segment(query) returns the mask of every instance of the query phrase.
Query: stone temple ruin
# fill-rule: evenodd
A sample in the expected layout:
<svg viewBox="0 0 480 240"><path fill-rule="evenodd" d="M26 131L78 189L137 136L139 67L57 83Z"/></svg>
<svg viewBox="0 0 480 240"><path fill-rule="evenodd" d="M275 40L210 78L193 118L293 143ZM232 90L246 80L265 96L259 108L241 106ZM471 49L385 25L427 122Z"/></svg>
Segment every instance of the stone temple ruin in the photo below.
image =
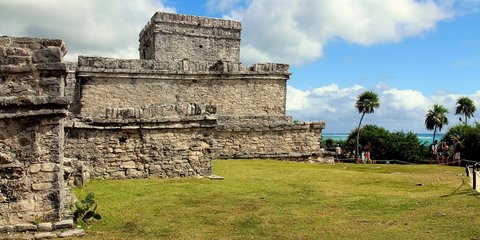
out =
<svg viewBox="0 0 480 240"><path fill-rule="evenodd" d="M153 178L207 176L212 175L212 158L268 158L299 161L328 162L334 158L324 155L320 148L320 137L325 122L294 122L286 113L286 83L290 75L287 64L261 63L246 67L239 63L241 24L235 21L157 12L141 32L139 42L140 59L130 60L80 56L77 63L64 63L63 56L67 53L63 40L8 37L0 37L0 227L0 231L20 231L41 230L35 225L24 225L39 218L44 222L57 222L69 217L65 215L68 204L65 189L67 185L81 185L90 178L110 179L127 178Z"/></svg>

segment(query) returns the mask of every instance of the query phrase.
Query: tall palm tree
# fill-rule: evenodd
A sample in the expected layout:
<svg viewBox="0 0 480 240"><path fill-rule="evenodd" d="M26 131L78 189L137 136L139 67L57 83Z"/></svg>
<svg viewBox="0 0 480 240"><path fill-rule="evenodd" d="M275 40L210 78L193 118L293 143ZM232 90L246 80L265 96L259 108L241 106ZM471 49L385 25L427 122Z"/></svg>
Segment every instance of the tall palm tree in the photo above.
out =
<svg viewBox="0 0 480 240"><path fill-rule="evenodd" d="M448 124L448 119L446 115L448 114L448 110L443 106L438 104L434 104L432 109L428 110L425 121L426 129L428 130L432 130L434 131L432 143L434 142L437 130L440 132L443 126Z"/></svg>
<svg viewBox="0 0 480 240"><path fill-rule="evenodd" d="M371 91L366 91L356 97L358 98L357 99L355 107L357 108L358 112L362 114L359 123L357 130L356 147L356 158L358 161L359 157L359 148L358 150L359 142L359 136L361 124L365 114L374 113L374 110L380 106L379 100L377 95L375 92Z"/></svg>
<svg viewBox="0 0 480 240"><path fill-rule="evenodd" d="M464 124L467 125L467 119L473 117L473 114L476 110L473 100L468 97L464 96L457 99L456 106L456 110L455 114L458 115L464 115Z"/></svg>

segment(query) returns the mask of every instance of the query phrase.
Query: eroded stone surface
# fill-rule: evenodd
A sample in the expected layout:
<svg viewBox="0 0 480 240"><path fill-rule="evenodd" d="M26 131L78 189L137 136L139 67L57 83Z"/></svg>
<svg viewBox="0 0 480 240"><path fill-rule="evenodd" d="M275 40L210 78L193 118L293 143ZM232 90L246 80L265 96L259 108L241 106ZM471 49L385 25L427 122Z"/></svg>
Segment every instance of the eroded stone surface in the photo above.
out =
<svg viewBox="0 0 480 240"><path fill-rule="evenodd" d="M63 119L66 115L67 102L64 98L64 79L66 67L62 60L63 56L66 52L63 40L8 37L4 36L0 38L0 153L0 208L0 225L21 224L31 222L37 219L56 221L60 216L62 209L63 182L59 170L63 162ZM36 225L17 225L17 231L31 231Z"/></svg>

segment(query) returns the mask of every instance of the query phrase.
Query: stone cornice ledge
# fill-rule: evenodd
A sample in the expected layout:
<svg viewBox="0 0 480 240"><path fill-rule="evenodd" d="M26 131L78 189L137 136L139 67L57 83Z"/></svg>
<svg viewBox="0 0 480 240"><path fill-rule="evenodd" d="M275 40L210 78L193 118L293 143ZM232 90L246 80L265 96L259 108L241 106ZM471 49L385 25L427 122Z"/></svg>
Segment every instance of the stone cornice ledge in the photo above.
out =
<svg viewBox="0 0 480 240"><path fill-rule="evenodd" d="M99 129L107 130L124 129L178 129L201 128L213 128L217 126L217 121L215 116L211 115L206 115L204 116L173 117L171 117L156 119L116 119L94 118L71 119L66 122L65 127L70 128Z"/></svg>
<svg viewBox="0 0 480 240"><path fill-rule="evenodd" d="M131 59L127 60L119 59L96 57L80 56L78 62L77 75L81 77L96 76L101 76L104 74L112 75L111 74L125 75L130 78L133 75L189 75L216 76L221 75L244 76L280 76L287 79L292 74L288 72L289 64L271 63L260 63L254 64L249 67L245 67L240 63L217 61L219 62L191 62L185 59L172 62L163 61L147 60Z"/></svg>

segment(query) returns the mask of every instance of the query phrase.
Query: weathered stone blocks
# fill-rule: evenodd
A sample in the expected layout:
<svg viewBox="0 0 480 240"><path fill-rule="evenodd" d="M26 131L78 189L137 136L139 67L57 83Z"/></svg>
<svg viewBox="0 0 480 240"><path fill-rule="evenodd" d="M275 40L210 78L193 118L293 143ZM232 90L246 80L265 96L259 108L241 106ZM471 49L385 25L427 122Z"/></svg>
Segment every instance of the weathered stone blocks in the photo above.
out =
<svg viewBox="0 0 480 240"><path fill-rule="evenodd" d="M17 231L29 231L36 230L37 226L23 223L30 222L37 218L53 221L59 219L63 207L62 203L63 179L59 177L60 166L63 162L63 119L66 113L67 102L63 99L64 93L63 85L66 68L62 62L62 58L66 51L62 40L0 37L0 114L0 225L15 225Z"/></svg>
<svg viewBox="0 0 480 240"><path fill-rule="evenodd" d="M239 62L240 54L240 41L241 23L235 21L220 19L216 19L201 17L161 12L156 12L140 34L140 45L139 50L141 59L150 59L172 61L183 59L188 59L192 61L206 61L215 62L218 60L234 62Z"/></svg>

